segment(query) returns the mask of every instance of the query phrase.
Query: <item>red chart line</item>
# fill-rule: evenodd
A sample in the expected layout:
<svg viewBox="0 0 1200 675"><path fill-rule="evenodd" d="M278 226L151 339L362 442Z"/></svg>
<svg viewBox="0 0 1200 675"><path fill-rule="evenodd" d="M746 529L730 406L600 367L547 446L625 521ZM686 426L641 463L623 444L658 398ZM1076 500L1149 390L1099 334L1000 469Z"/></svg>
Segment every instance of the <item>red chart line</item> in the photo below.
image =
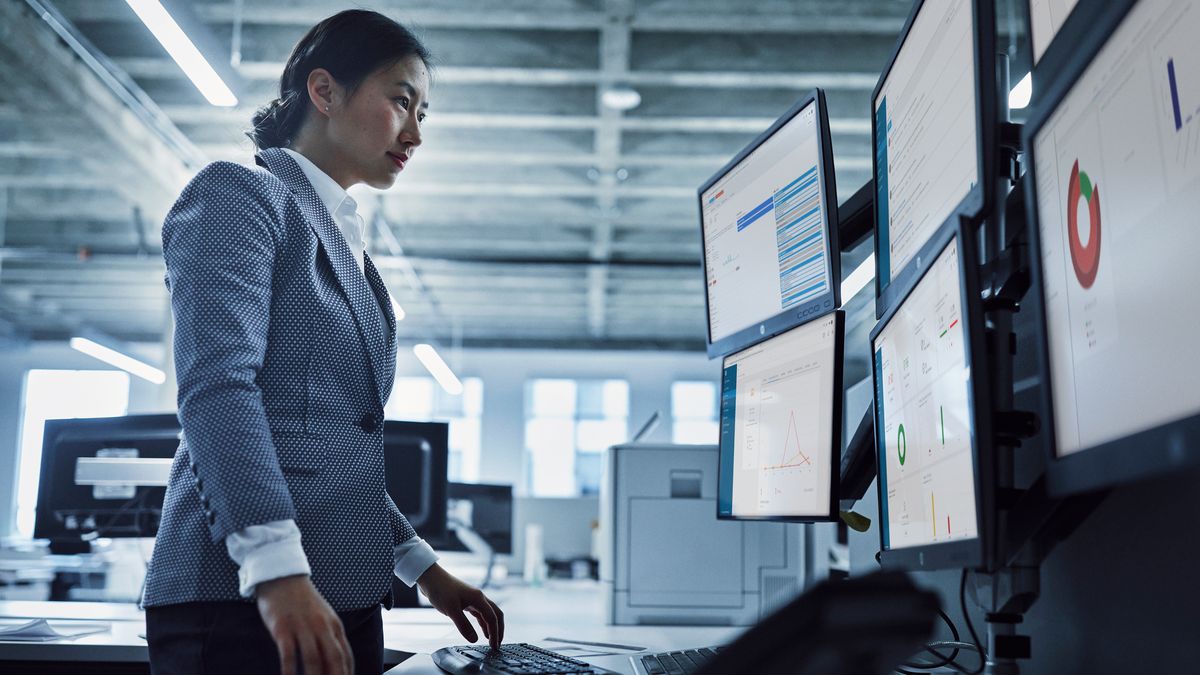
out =
<svg viewBox="0 0 1200 675"><path fill-rule="evenodd" d="M794 410L789 412L789 424L788 431L783 448L783 456L778 468L783 468L789 466L811 465L811 459L800 450L799 445L798 432L796 427L795 414ZM800 459L799 463L789 464L788 449L788 441L795 439L797 457L792 459Z"/></svg>

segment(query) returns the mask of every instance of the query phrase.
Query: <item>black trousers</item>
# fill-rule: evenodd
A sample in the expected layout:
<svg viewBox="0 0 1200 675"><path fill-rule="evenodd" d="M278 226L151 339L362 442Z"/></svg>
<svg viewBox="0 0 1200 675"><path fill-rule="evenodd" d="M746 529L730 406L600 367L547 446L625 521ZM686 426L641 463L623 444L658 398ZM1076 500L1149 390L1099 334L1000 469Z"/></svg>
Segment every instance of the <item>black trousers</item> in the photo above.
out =
<svg viewBox="0 0 1200 675"><path fill-rule="evenodd" d="M147 608L146 617L151 675L256 675L279 674L280 668L277 648L265 626L254 602L198 602ZM383 671L383 637L381 607L377 606L339 613L354 657L356 675L380 675ZM297 669L302 672L302 667L297 661Z"/></svg>

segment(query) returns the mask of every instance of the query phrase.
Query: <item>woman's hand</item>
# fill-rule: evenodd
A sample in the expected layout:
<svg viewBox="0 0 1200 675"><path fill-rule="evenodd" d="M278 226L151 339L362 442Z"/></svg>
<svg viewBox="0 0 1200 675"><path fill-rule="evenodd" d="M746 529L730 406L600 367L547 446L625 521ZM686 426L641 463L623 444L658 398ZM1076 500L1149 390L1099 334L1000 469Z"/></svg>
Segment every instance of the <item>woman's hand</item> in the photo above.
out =
<svg viewBox="0 0 1200 675"><path fill-rule="evenodd" d="M307 575L297 575L267 581L256 585L257 606L266 627L276 644L279 652L282 675L297 675L296 654L298 650L305 675L352 675L354 671L352 652L347 640L341 620L316 589Z"/></svg>
<svg viewBox="0 0 1200 675"><path fill-rule="evenodd" d="M464 638L473 643L478 639L477 633L466 617L463 611L470 613L480 625L492 648L498 648L503 640L504 628L503 612L480 590L466 584L447 572L436 563L420 576L417 582L419 589L429 600L433 607L452 620Z"/></svg>

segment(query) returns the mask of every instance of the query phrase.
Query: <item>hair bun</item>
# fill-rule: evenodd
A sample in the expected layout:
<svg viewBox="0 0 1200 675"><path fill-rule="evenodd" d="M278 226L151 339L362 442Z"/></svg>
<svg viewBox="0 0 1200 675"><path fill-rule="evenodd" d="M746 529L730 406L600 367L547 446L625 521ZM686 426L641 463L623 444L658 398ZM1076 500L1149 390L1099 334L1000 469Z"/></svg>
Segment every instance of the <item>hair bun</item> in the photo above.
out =
<svg viewBox="0 0 1200 675"><path fill-rule="evenodd" d="M245 133L254 143L258 149L286 146L293 139L289 138L294 132L290 123L296 112L296 96L292 92L283 97L275 99L264 106L257 109L251 120L252 128Z"/></svg>

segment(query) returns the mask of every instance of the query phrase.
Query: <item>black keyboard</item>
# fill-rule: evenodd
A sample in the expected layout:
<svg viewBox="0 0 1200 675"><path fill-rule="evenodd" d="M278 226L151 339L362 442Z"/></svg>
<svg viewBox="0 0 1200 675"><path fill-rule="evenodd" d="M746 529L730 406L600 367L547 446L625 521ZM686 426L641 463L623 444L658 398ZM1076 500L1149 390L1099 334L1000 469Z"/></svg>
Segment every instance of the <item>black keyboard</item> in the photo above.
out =
<svg viewBox="0 0 1200 675"><path fill-rule="evenodd" d="M716 655L716 651L711 648L665 652L633 658L640 660L641 665L649 675L686 675L697 672L705 663Z"/></svg>
<svg viewBox="0 0 1200 675"><path fill-rule="evenodd" d="M592 675L607 674L613 671L591 666L584 662L526 643L504 644L497 650L484 646L465 645L438 649L432 656L435 664L444 671L457 675L550 675L581 674Z"/></svg>

